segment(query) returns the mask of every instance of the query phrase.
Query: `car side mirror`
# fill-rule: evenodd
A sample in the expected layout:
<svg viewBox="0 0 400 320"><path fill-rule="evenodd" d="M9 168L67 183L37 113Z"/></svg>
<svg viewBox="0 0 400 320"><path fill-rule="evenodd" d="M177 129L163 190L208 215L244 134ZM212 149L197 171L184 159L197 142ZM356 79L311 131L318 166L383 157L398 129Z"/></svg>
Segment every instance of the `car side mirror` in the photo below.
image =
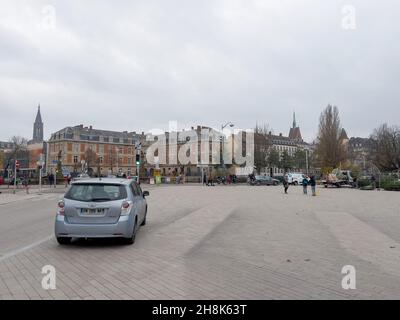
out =
<svg viewBox="0 0 400 320"><path fill-rule="evenodd" d="M150 195L149 191L143 191L143 197L146 197Z"/></svg>

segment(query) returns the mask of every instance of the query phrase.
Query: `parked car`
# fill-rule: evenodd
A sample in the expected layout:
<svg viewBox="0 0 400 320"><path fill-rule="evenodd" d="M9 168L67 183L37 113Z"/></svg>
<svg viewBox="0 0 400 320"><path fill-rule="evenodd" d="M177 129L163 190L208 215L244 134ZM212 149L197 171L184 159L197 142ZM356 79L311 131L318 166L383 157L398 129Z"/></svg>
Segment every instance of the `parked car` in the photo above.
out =
<svg viewBox="0 0 400 320"><path fill-rule="evenodd" d="M0 185L3 185L4 183L4 179L1 175L0 177Z"/></svg>
<svg viewBox="0 0 400 320"><path fill-rule="evenodd" d="M275 186L279 184L279 180L272 178L269 176L255 176L254 179L249 181L250 184L253 185L275 185Z"/></svg>
<svg viewBox="0 0 400 320"><path fill-rule="evenodd" d="M57 241L61 244L68 244L72 238L114 238L116 237L123 238L127 244L133 244L139 227L146 225L147 211L147 205L146 196L150 196L148 191L143 192L138 184L134 181L126 179L109 179L111 178L95 179L90 179L73 182L71 187L64 197L58 204L58 209L55 224L55 233Z"/></svg>
<svg viewBox="0 0 400 320"><path fill-rule="evenodd" d="M90 176L88 174L84 173L80 174L79 174L74 178L72 179L75 181L87 179L90 179Z"/></svg>
<svg viewBox="0 0 400 320"><path fill-rule="evenodd" d="M288 180L289 184L296 185L301 185L305 176L304 174L300 173L288 173Z"/></svg>

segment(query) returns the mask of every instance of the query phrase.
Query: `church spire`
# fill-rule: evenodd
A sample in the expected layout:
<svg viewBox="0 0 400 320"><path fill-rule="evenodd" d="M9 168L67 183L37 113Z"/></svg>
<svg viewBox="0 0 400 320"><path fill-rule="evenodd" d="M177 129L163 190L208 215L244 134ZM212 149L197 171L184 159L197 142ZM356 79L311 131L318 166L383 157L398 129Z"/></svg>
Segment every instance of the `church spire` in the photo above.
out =
<svg viewBox="0 0 400 320"><path fill-rule="evenodd" d="M40 103L39 103L38 107L37 116L36 114L35 124L41 124L42 122L41 114L40 109Z"/></svg>
<svg viewBox="0 0 400 320"><path fill-rule="evenodd" d="M40 110L40 103L39 103L36 117L33 128L33 141L38 142L42 142L43 140L43 123Z"/></svg>
<svg viewBox="0 0 400 320"><path fill-rule="evenodd" d="M296 115L294 111L293 114L293 128L296 128L297 126L296 119Z"/></svg>

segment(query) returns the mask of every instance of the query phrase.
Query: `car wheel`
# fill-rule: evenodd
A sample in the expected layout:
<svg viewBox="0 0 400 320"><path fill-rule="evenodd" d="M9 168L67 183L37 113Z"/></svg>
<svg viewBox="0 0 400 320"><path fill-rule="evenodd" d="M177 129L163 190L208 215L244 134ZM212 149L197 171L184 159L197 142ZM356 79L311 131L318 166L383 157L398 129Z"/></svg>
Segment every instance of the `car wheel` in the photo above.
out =
<svg viewBox="0 0 400 320"><path fill-rule="evenodd" d="M144 219L141 224L141 226L145 226L146 225L147 213L147 208L146 206L146 210L145 214Z"/></svg>
<svg viewBox="0 0 400 320"><path fill-rule="evenodd" d="M125 243L129 245L130 245L134 244L136 236L137 230L137 217L135 220L135 224L134 224L132 236L129 238L124 238Z"/></svg>
<svg viewBox="0 0 400 320"><path fill-rule="evenodd" d="M296 182L295 180L294 185L297 186L298 184L297 180Z"/></svg>
<svg viewBox="0 0 400 320"><path fill-rule="evenodd" d="M58 243L61 245L65 245L70 244L71 240L71 238L69 237L58 237L56 238Z"/></svg>
<svg viewBox="0 0 400 320"><path fill-rule="evenodd" d="M276 186L279 184L276 182L275 181L273 185Z"/></svg>

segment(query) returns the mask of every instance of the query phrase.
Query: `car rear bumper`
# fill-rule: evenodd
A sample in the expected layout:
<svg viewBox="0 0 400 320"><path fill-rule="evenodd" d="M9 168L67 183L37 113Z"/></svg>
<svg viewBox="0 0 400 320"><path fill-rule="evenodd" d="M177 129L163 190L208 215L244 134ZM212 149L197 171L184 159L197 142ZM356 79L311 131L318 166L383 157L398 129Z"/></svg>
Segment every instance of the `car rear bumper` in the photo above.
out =
<svg viewBox="0 0 400 320"><path fill-rule="evenodd" d="M72 224L66 223L63 216L57 215L55 223L55 233L56 237L86 238L111 238L120 237L129 238L132 236L134 220L132 219L131 215L127 216L121 216L118 222L114 224Z"/></svg>

